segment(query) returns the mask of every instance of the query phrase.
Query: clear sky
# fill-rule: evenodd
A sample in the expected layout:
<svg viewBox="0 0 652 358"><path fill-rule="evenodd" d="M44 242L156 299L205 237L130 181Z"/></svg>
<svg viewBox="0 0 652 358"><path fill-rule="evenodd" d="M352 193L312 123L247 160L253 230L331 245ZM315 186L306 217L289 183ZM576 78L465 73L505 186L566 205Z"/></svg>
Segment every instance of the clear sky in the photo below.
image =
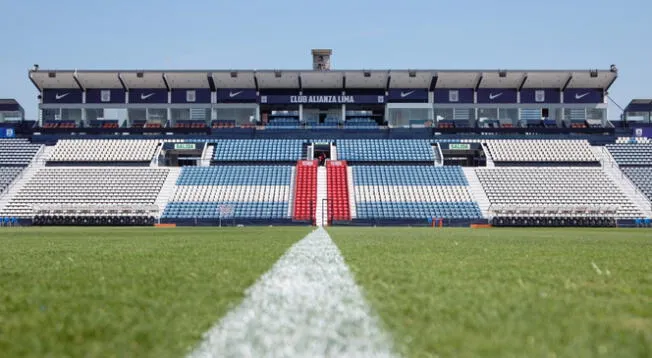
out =
<svg viewBox="0 0 652 358"><path fill-rule="evenodd" d="M613 62L619 69L619 77L609 93L623 107L631 98L652 98L652 0L549 0L545 1L511 0L404 0L400 1L340 0L321 1L295 0L274 1L268 0L112 0L108 1L78 0L0 0L0 98L16 98L23 104L29 118L37 118L36 90L27 77L27 70L37 62L42 69L306 69L311 67L310 48L330 48L334 50L332 65L334 69L575 69L608 68ZM609 118L617 118L619 113L612 105Z"/></svg>

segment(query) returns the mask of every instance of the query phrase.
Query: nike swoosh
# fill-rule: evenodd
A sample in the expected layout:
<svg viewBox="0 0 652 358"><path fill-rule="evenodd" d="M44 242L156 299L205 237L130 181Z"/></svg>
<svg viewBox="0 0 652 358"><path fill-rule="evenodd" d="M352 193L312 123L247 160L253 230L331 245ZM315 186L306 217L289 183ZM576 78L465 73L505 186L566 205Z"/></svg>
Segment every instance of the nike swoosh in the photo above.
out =
<svg viewBox="0 0 652 358"><path fill-rule="evenodd" d="M233 97L237 96L243 92L244 91L240 91L236 92L229 92L229 97L233 98Z"/></svg>
<svg viewBox="0 0 652 358"><path fill-rule="evenodd" d="M65 93L61 95L58 94L58 92L55 96L55 99L58 100L59 100L69 95L69 93Z"/></svg>
<svg viewBox="0 0 652 358"><path fill-rule="evenodd" d="M494 94L490 93L489 95L489 99L492 100L501 96L504 93L500 92L502 93Z"/></svg>
<svg viewBox="0 0 652 358"><path fill-rule="evenodd" d="M145 95L146 94L141 94L141 100L145 100L149 98L155 94L153 93L152 93Z"/></svg>
<svg viewBox="0 0 652 358"><path fill-rule="evenodd" d="M584 97L585 97L590 94L588 91L587 93L581 94L575 94L575 99L579 99L578 100L583 98Z"/></svg>
<svg viewBox="0 0 652 358"><path fill-rule="evenodd" d="M400 97L403 98L409 96L416 91L414 90L407 92L402 92L400 93Z"/></svg>

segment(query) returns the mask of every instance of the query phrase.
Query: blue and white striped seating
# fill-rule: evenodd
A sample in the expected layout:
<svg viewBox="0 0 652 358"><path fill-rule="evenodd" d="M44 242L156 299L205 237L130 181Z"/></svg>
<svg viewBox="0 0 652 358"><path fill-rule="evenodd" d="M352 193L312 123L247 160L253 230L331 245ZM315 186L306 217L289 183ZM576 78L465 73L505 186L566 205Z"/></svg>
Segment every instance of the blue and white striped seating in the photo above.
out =
<svg viewBox="0 0 652 358"><path fill-rule="evenodd" d="M301 159L302 145L303 141L292 139L285 140L267 139L233 139L231 140L219 140L215 142L215 150L213 158L216 161L295 161Z"/></svg>
<svg viewBox="0 0 652 358"><path fill-rule="evenodd" d="M235 218L260 219L289 218L290 187L293 170L293 166L250 166L229 165L225 166L197 167L184 167L177 181L178 186L173 198L164 211L162 218L167 219L216 219L220 217L220 208L227 205L233 209L230 215Z"/></svg>
<svg viewBox="0 0 652 358"><path fill-rule="evenodd" d="M371 162L380 161L403 161L412 162L421 161L434 162L434 154L429 140L399 139L345 139L337 141L338 158L342 160L355 161L367 161Z"/></svg>
<svg viewBox="0 0 652 358"><path fill-rule="evenodd" d="M483 217L479 207L473 200L468 190L468 183L460 167L408 166L353 166L354 194L358 219L416 219L439 218L474 219Z"/></svg>

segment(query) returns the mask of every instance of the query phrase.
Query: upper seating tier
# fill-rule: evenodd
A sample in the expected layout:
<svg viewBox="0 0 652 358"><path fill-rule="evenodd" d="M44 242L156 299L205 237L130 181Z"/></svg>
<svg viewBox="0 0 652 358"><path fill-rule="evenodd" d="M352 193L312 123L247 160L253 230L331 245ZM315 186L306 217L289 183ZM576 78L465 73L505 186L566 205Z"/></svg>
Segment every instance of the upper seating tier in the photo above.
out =
<svg viewBox="0 0 652 358"><path fill-rule="evenodd" d="M97 139L93 140L81 139L70 140L67 139L58 141L48 162L97 162L106 163L115 162L119 163L132 162L150 162L153 158L159 143L159 140L138 140L118 139L112 140Z"/></svg>
<svg viewBox="0 0 652 358"><path fill-rule="evenodd" d="M507 162L530 163L540 162L551 163L588 163L599 162L592 151L589 142L585 140L488 140L486 143L494 162Z"/></svg>
<svg viewBox="0 0 652 358"><path fill-rule="evenodd" d="M252 161L256 162L283 161L290 161L295 162L301 158L303 140L289 139L284 140L270 139L251 139L247 140L241 139L234 139L232 140L219 140L215 142L215 150L213 159L216 161Z"/></svg>
<svg viewBox="0 0 652 358"><path fill-rule="evenodd" d="M338 159L345 160L349 162L355 161L362 162L376 162L380 161L391 162L434 162L434 155L432 146L429 140L410 139L343 139L337 141Z"/></svg>

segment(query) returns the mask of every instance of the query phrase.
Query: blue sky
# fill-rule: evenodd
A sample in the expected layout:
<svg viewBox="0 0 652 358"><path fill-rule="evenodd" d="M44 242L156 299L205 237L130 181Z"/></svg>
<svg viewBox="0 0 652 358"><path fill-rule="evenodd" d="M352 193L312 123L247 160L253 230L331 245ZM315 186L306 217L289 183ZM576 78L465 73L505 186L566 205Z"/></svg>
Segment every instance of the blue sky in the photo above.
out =
<svg viewBox="0 0 652 358"><path fill-rule="evenodd" d="M620 68L619 77L609 93L623 107L631 98L652 98L652 0L607 1L603 0L494 1L472 0L462 1L414 0L390 1L348 0L315 1L297 0L274 1L254 0L215 1L121 0L102 1L48 0L0 0L2 51L0 55L0 98L16 98L23 104L30 119L37 115L36 90L27 77L27 70L36 62L44 69L229 69L310 68L310 48L334 48L332 65L336 69L419 68L440 69L607 69L612 62ZM617 111L612 105L609 118L617 118Z"/></svg>

